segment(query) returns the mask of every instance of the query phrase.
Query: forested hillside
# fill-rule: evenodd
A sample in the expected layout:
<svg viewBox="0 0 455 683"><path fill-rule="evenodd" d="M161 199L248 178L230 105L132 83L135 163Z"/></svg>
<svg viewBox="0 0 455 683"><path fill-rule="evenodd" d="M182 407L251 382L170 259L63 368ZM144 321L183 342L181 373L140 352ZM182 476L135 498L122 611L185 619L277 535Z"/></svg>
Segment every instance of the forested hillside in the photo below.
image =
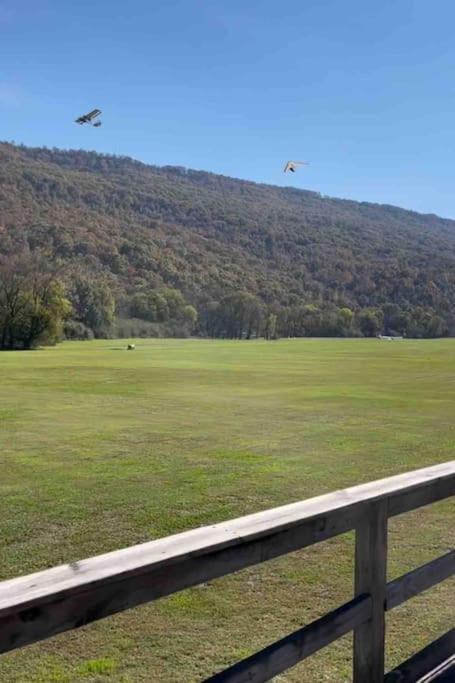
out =
<svg viewBox="0 0 455 683"><path fill-rule="evenodd" d="M198 334L230 337L324 335L372 335L382 332L424 337L455 334L455 222L387 206L328 198L313 192L264 185L181 168L148 166L130 159L87 152L22 147L0 143L0 256L32 251L60 264L60 275L73 309L66 327L68 336L81 336L91 330L98 334Z"/></svg>

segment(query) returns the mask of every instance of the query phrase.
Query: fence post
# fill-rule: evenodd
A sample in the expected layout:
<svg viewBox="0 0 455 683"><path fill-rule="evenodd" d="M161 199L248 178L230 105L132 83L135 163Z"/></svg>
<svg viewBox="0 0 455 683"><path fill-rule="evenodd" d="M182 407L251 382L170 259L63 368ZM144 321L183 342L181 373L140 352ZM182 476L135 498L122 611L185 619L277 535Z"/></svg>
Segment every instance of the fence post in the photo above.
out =
<svg viewBox="0 0 455 683"><path fill-rule="evenodd" d="M366 507L364 518L356 530L355 573L355 595L370 594L372 598L372 614L369 620L354 630L354 648L353 679L354 683L383 683L384 677L385 615L387 552L387 521L388 517L387 500L372 503Z"/></svg>

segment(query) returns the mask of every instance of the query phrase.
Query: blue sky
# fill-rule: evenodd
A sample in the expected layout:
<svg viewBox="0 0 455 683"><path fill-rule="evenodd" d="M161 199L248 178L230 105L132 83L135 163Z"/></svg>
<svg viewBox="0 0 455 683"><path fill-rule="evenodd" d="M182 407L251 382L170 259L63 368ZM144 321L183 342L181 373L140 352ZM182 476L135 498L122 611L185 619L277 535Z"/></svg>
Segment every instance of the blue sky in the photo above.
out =
<svg viewBox="0 0 455 683"><path fill-rule="evenodd" d="M149 163L181 165L276 184L289 184L335 196L388 203L455 218L455 38L455 1L443 0L245 0L0 0L0 139L52 147L83 148L132 156ZM102 108L104 124L100 129L75 126L73 118L94 107ZM294 176L283 176L282 165L287 158L310 160L311 165Z"/></svg>

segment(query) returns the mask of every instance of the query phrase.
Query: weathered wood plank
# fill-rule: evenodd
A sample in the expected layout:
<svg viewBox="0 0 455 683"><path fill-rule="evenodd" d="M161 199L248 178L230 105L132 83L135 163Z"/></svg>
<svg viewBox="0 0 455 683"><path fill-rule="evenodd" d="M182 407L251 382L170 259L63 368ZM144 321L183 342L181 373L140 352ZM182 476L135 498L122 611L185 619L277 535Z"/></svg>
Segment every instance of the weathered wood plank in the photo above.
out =
<svg viewBox="0 0 455 683"><path fill-rule="evenodd" d="M282 672L292 667L310 655L346 634L358 625L364 622L370 617L373 602L369 596L362 595L336 609L328 614L225 670L207 679L204 683L262 683L270 680Z"/></svg>
<svg viewBox="0 0 455 683"><path fill-rule="evenodd" d="M192 530L150 542L131 547L0 583L0 609L4 613L10 604L15 608L19 600L25 604L49 594L90 584L99 580L117 579L127 574L141 573L145 567L151 565L155 568L180 562L189 557L202 556L207 553L241 545L253 540L270 537L281 531L294 528L311 527L308 535L303 538L302 547L337 534L351 527L363 515L365 502L389 498L389 513L400 514L400 506L393 503L394 497L403 498L407 493L426 486L429 481L435 484L434 498L441 478L449 482L455 493L455 461L444 464L427 468L354 487L225 522ZM336 520L351 513L347 522L339 524ZM354 508L358 508L357 513L351 514ZM314 542L307 537L314 535Z"/></svg>
<svg viewBox="0 0 455 683"><path fill-rule="evenodd" d="M152 561L145 565L141 571L137 568L129 572L118 566L119 574L108 578L95 578L91 571L84 571L85 562L72 564L73 571L86 573L86 577L75 586L57 582L52 587L53 569L26 577L30 582L24 583L24 595L16 582L23 583L23 578L0 583L0 653L38 641L64 631L82 626L115 613L168 595L292 551L299 547L313 543L315 538L322 540L332 534L333 524L340 528L350 518L347 528L351 528L352 517L318 520L303 529L298 527L280 532L267 537L193 557L185 557L179 562L155 566ZM43 594L35 593L35 588L39 588L41 577L45 580ZM8 598L7 586L12 584L14 591ZM33 597L26 593L29 586ZM114 564L117 553L112 553Z"/></svg>
<svg viewBox="0 0 455 683"><path fill-rule="evenodd" d="M455 574L455 551L451 551L442 556L433 560L422 566L394 580L387 585L386 609L390 610L422 592L434 586Z"/></svg>
<svg viewBox="0 0 455 683"><path fill-rule="evenodd" d="M455 628L454 628L421 650L385 676L384 683L415 683L432 672L449 659L455 652Z"/></svg>
<svg viewBox="0 0 455 683"><path fill-rule="evenodd" d="M0 583L0 653L79 626L128 608L313 544L354 528L364 516L370 501L383 501L395 515L402 511L396 500L403 496L419 493L420 489L425 489L425 503L440 496L441 486L455 490L455 461L369 483L222 523L194 530ZM417 505L423 500L414 498Z"/></svg>
<svg viewBox="0 0 455 683"><path fill-rule="evenodd" d="M387 501L379 501L371 504L367 514L356 529L355 574L355 594L370 594L372 599L372 613L369 620L356 628L354 632L354 646L353 679L354 683L383 683L384 673L385 621L385 614L384 610L386 591L387 551Z"/></svg>
<svg viewBox="0 0 455 683"><path fill-rule="evenodd" d="M451 477L443 477L432 481L430 479L427 483L423 483L418 487L403 491L402 495L391 495L389 503L389 517L394 516L408 512L455 495L455 483Z"/></svg>

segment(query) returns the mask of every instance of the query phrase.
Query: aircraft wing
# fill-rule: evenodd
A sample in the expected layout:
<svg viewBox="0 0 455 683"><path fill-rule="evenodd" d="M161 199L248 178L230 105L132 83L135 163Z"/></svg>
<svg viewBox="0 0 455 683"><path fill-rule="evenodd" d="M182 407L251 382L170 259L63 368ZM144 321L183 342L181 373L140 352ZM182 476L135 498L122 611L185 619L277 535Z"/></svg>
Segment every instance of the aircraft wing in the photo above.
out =
<svg viewBox="0 0 455 683"><path fill-rule="evenodd" d="M93 110L87 114L86 115L87 119L90 121L95 118L99 116L101 114L101 110L97 109L95 109Z"/></svg>
<svg viewBox="0 0 455 683"><path fill-rule="evenodd" d="M83 124L83 123L87 123L98 117L102 112L98 109L94 109L88 113L84 115L83 115L76 119L76 123Z"/></svg>
<svg viewBox="0 0 455 683"><path fill-rule="evenodd" d="M298 167L304 165L309 165L309 162L301 161L288 161L285 166L284 169L285 174L288 171L295 172Z"/></svg>

